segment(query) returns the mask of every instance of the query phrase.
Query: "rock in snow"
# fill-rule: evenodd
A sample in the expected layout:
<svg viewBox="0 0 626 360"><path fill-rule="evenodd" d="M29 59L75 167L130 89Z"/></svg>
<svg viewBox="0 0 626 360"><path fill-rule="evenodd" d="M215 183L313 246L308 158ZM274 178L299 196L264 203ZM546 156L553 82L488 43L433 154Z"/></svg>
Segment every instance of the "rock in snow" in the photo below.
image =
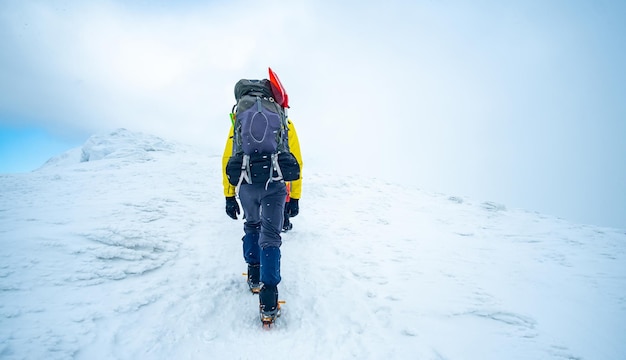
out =
<svg viewBox="0 0 626 360"><path fill-rule="evenodd" d="M247 291L241 249L242 223L226 217L221 186L221 154L210 154L160 138L121 129L109 134L93 136L83 145L49 161L36 172L0 176L0 359L206 359L210 358L257 359L626 359L626 233L622 230L574 224L559 219L494 203L429 193L380 180L337 176L306 168L300 214L293 219L294 230L283 235L281 299L285 300L283 315L270 332L262 332L258 318L258 299Z"/></svg>

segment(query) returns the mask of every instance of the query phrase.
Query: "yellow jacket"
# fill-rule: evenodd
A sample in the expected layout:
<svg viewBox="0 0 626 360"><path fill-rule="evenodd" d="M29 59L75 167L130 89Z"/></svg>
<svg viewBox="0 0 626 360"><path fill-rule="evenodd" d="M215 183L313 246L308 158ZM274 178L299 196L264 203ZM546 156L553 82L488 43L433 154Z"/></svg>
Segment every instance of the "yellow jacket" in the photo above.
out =
<svg viewBox="0 0 626 360"><path fill-rule="evenodd" d="M303 165L298 137L294 126L291 120L288 119L288 143L290 151L296 158L301 167L300 178L301 179L291 182L291 192L290 197L296 199L300 199L302 182L302 171ZM235 187L229 183L226 173L226 166L230 157L232 155L234 131L234 126L231 125L223 155L222 164L222 168L224 195L227 197L235 196Z"/></svg>

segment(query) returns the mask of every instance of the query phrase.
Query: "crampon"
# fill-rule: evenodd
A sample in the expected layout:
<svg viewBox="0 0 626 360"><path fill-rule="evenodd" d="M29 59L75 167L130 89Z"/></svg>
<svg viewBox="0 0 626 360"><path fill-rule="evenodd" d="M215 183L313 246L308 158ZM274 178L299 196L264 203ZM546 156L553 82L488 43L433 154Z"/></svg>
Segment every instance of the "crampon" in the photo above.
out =
<svg viewBox="0 0 626 360"><path fill-rule="evenodd" d="M262 310L260 312L260 319L262 323L262 325L264 329L269 330L272 326L277 318L280 317L281 313L281 305L286 303L282 300L278 300L278 305L275 310L266 312Z"/></svg>
<svg viewBox="0 0 626 360"><path fill-rule="evenodd" d="M247 280L247 283L249 287L249 289L253 294L257 294L260 292L261 286L262 284L258 282L256 283L252 282L247 272L246 274L245 272L241 274L244 276L246 276Z"/></svg>

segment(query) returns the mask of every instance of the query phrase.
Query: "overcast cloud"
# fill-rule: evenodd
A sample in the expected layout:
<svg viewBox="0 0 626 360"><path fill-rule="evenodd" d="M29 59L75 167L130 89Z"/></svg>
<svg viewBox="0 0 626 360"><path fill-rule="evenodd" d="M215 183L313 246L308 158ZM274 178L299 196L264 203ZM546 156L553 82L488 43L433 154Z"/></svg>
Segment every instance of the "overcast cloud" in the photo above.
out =
<svg viewBox="0 0 626 360"><path fill-rule="evenodd" d="M8 0L0 3L0 120L3 126L35 126L53 130L59 136L85 136L119 127L146 132L205 147L208 153L220 153L228 129L234 84L239 78L265 78L269 65L279 74L290 95L290 115L297 125L307 165L317 170L380 177L430 190L549 213L577 221L626 228L626 106L625 5L620 1L387 1L379 3L356 1L209 1L163 2Z"/></svg>

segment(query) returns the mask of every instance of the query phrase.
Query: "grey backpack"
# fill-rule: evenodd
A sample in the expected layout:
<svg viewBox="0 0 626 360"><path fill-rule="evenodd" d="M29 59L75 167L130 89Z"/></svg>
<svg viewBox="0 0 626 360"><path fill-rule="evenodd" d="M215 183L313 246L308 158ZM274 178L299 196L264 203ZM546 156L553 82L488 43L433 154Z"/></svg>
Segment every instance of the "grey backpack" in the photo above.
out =
<svg viewBox="0 0 626 360"><path fill-rule="evenodd" d="M268 183L274 181L293 181L300 178L300 167L296 159L289 151L288 138L288 122L285 109L275 102L269 80L251 80L243 79L235 84L235 97L237 101L231 114L231 118L234 127L233 146L233 152L227 164L226 172L230 183L238 187L243 183L253 184L258 183Z"/></svg>

